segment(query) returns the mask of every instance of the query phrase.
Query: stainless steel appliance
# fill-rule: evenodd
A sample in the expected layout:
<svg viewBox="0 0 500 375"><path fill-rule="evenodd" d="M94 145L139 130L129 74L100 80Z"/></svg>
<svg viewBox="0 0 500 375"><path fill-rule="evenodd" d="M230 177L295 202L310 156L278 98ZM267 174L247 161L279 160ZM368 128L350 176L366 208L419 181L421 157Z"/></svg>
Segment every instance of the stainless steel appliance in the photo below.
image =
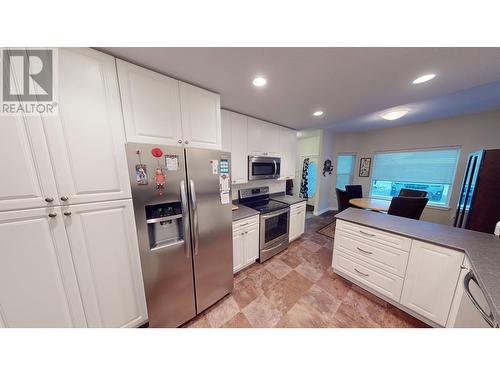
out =
<svg viewBox="0 0 500 375"><path fill-rule="evenodd" d="M150 327L176 327L186 322L232 291L233 285L232 260L232 221L230 183L230 154L214 150L194 149L148 144L127 143L126 148L141 260Z"/></svg>
<svg viewBox="0 0 500 375"><path fill-rule="evenodd" d="M259 262L262 263L287 248L289 243L289 234L290 208L288 204L269 199L269 187L259 187L239 190L239 203L259 211L260 215L259 255Z"/></svg>
<svg viewBox="0 0 500 375"><path fill-rule="evenodd" d="M500 219L500 199L498 199L498 186L500 186L500 175L498 172L500 169L500 149L493 150L483 150L474 152L469 155L460 196L455 216L454 226L467 229L489 233L494 233L495 225Z"/></svg>
<svg viewBox="0 0 500 375"><path fill-rule="evenodd" d="M281 159L278 157L256 156L248 156L248 180L272 179L276 179L280 177L280 171Z"/></svg>

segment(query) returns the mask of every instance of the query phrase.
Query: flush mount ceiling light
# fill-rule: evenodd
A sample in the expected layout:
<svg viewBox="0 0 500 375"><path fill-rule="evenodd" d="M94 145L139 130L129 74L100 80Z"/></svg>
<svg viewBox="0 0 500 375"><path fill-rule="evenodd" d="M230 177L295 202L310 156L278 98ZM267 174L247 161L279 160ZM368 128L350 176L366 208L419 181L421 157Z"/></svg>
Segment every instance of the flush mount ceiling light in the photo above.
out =
<svg viewBox="0 0 500 375"><path fill-rule="evenodd" d="M405 108L403 109L399 109L386 112L380 115L380 116L386 120L392 121L400 118L406 115L410 110Z"/></svg>
<svg viewBox="0 0 500 375"><path fill-rule="evenodd" d="M255 77L253 81L253 85L257 87L261 87L266 85L267 81L264 77Z"/></svg>
<svg viewBox="0 0 500 375"><path fill-rule="evenodd" d="M313 112L313 116L318 117L323 115L324 113L324 112L320 110L316 110L318 111Z"/></svg>
<svg viewBox="0 0 500 375"><path fill-rule="evenodd" d="M427 75L423 75L415 79L412 83L415 84L420 84L431 80L436 77L436 74L425 74Z"/></svg>

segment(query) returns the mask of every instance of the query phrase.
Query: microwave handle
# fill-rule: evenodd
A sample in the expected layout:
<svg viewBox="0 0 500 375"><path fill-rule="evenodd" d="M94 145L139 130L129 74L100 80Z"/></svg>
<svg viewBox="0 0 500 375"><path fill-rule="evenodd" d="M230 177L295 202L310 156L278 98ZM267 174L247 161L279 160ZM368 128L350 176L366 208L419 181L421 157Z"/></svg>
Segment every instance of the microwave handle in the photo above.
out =
<svg viewBox="0 0 500 375"><path fill-rule="evenodd" d="M274 173L273 177L275 177L277 173L277 165L276 160L273 160L274 166Z"/></svg>
<svg viewBox="0 0 500 375"><path fill-rule="evenodd" d="M469 271L464 278L463 282L464 290L467 295L476 309L477 309L483 318L491 327L495 326L494 318L491 313L489 314L488 315L475 299L472 294L469 287L470 281L473 280L477 285L477 281L472 271Z"/></svg>

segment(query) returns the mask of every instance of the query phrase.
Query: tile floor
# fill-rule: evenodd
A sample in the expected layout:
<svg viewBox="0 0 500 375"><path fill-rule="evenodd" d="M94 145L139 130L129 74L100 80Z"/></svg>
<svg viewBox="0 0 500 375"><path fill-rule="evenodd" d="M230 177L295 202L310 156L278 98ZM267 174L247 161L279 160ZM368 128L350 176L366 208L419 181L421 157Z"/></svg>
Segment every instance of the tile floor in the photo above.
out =
<svg viewBox="0 0 500 375"><path fill-rule="evenodd" d="M275 327L300 327L304 328L325 327L349 327L353 328L366 327L427 327L427 325L336 275L331 270L333 240L315 232L319 229L331 222L335 212L329 212L306 221L306 231L301 238L291 243L288 249L263 264L255 264L235 275L234 292L188 323L184 327L228 327L239 328L260 327L264 328Z"/></svg>

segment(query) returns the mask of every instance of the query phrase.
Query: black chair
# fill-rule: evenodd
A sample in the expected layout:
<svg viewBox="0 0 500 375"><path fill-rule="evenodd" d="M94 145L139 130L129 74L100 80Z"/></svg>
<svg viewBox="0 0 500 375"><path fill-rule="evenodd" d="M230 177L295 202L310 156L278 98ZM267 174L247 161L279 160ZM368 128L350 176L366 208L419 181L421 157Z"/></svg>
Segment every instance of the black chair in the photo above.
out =
<svg viewBox="0 0 500 375"><path fill-rule="evenodd" d="M402 188L399 193L399 197L420 197L424 198L427 196L427 192L426 191L418 190L408 189Z"/></svg>
<svg viewBox="0 0 500 375"><path fill-rule="evenodd" d="M389 215L404 217L419 220L422 213L429 199L422 197L393 197L387 213Z"/></svg>
<svg viewBox="0 0 500 375"><path fill-rule="evenodd" d="M362 190L362 186L360 185L347 185L346 184L345 189L349 197L349 199L357 198L361 198L363 197Z"/></svg>
<svg viewBox="0 0 500 375"><path fill-rule="evenodd" d="M349 202L349 198L347 192L343 190L336 188L336 193L338 205L338 212L340 212L350 207Z"/></svg>

